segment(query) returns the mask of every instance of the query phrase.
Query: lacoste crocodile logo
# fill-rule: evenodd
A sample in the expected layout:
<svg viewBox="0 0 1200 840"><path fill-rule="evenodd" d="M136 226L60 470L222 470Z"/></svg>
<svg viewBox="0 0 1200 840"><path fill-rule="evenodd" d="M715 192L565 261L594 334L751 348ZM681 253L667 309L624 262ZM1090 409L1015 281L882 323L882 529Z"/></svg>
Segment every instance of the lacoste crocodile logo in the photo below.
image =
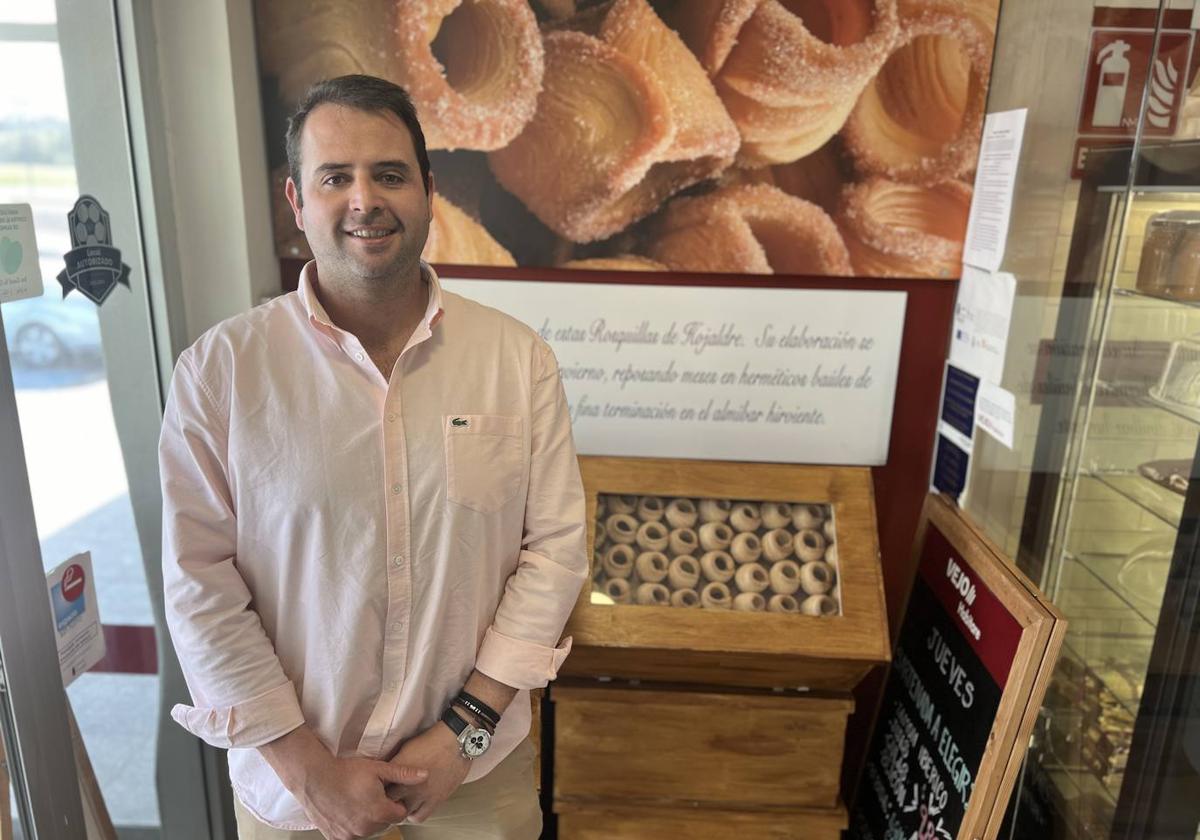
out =
<svg viewBox="0 0 1200 840"><path fill-rule="evenodd" d="M452 419L451 424L456 427L464 427L468 426L468 420L460 417Z"/></svg>

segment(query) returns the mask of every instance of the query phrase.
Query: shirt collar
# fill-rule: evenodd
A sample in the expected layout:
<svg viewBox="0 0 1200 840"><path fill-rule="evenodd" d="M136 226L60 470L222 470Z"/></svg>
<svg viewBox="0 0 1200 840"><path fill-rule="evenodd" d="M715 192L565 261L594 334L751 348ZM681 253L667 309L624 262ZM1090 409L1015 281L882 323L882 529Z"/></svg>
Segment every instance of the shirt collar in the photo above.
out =
<svg viewBox="0 0 1200 840"><path fill-rule="evenodd" d="M331 321L315 290L317 269L315 260L310 260L303 268L300 275L298 287L298 295L312 325L320 331L331 334L338 329ZM433 328L439 323L444 314L440 281L432 266L422 260L420 264L422 276L429 288L429 295L426 310L420 323L414 333L431 333Z"/></svg>

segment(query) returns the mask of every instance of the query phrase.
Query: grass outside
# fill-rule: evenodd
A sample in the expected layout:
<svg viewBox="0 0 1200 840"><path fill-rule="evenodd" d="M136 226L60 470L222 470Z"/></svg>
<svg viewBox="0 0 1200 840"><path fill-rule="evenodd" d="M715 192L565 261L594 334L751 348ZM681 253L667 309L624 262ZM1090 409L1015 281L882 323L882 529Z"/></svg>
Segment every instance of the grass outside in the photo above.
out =
<svg viewBox="0 0 1200 840"><path fill-rule="evenodd" d="M41 187L74 187L77 181L73 165L58 165L0 162L0 187L19 187L35 189Z"/></svg>

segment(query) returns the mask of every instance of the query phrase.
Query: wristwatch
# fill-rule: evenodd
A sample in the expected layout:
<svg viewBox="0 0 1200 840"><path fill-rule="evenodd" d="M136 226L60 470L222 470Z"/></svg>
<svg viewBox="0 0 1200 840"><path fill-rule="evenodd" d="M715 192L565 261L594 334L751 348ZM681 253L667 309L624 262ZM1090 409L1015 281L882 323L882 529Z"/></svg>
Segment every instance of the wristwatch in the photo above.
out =
<svg viewBox="0 0 1200 840"><path fill-rule="evenodd" d="M486 730L469 725L453 708L447 707L440 720L449 727L457 738L461 753L466 758L472 760L485 755L491 744L492 737Z"/></svg>

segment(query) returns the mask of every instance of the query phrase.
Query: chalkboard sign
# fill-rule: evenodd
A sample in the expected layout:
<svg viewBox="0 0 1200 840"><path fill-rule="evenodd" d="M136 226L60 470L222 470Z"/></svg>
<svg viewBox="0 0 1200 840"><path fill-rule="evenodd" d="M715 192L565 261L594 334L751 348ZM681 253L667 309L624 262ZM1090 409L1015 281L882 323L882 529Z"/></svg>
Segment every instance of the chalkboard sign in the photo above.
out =
<svg viewBox="0 0 1200 840"><path fill-rule="evenodd" d="M900 632L848 832L852 840L951 840L994 836L1020 760L1017 745L1026 743L1066 626L1061 617L946 498L933 497L927 502L917 542L917 573Z"/></svg>

